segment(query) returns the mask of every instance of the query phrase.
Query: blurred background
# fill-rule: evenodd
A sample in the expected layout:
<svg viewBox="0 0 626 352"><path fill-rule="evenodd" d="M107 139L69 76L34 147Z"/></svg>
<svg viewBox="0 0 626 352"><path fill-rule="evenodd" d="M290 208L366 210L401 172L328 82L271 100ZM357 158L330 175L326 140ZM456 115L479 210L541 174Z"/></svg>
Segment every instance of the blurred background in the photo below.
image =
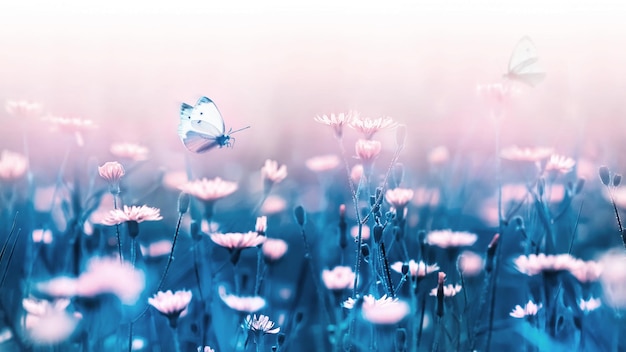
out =
<svg viewBox="0 0 626 352"><path fill-rule="evenodd" d="M289 163L337 149L330 131L312 121L315 115L356 110L366 117L390 116L409 127L406 158L422 164L429 149L436 146L493 153L493 129L484 100L477 98L476 84L501 82L514 46L524 34L534 39L547 79L535 88L522 87L504 121L503 144L554 146L559 153L603 155L604 163L615 161L624 126L622 98L626 90L626 50L626 28L621 21L626 13L620 2L604 1L443 1L322 1L295 3L286 0L256 1L113 1L93 3L74 0L52 1L7 1L0 5L0 100L26 99L42 103L47 114L91 119L101 128L87 137L86 147L106 151L111 142L127 141L147 144L154 152L151 159L158 164L177 163L186 153L176 133L181 102L194 103L202 95L210 96L218 105L229 128L253 127L236 135L236 147L231 149L190 157L213 168L235 158L250 157L259 167L268 156ZM1 147L17 149L20 143L16 119L0 112ZM34 151L60 149L57 137L49 138L49 125L36 120L27 122L28 128L42 130L43 137L31 143ZM388 147L393 148L393 134L379 136Z"/></svg>

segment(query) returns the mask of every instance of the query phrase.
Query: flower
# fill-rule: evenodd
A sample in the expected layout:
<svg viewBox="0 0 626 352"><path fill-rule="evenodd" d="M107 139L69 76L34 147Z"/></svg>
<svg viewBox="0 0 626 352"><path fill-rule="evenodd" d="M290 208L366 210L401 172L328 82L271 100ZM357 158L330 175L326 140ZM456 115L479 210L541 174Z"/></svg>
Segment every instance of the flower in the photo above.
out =
<svg viewBox="0 0 626 352"><path fill-rule="evenodd" d="M501 158L514 161L523 161L536 162L544 160L550 157L553 153L553 149L544 147L528 148L520 148L516 146L503 149L500 154Z"/></svg>
<svg viewBox="0 0 626 352"><path fill-rule="evenodd" d="M523 318L527 316L536 315L538 311L538 310L542 308L542 304L537 305L531 301L529 300L527 304L523 307L519 306L521 305L516 305L516 306L512 312L510 312L510 316L516 318Z"/></svg>
<svg viewBox="0 0 626 352"><path fill-rule="evenodd" d="M286 253L288 246L285 241L279 239L267 238L264 242L262 247L262 251L266 258L272 261L276 261L282 257Z"/></svg>
<svg viewBox="0 0 626 352"><path fill-rule="evenodd" d="M588 300L581 299L579 302L579 306L582 311L589 312L594 310L598 308L602 305L601 299L597 298L591 298Z"/></svg>
<svg viewBox="0 0 626 352"><path fill-rule="evenodd" d="M214 179L210 180L203 178L201 180L191 181L184 184L179 187L180 190L204 201L214 201L226 197L234 192L239 188L235 182L225 181L218 177Z"/></svg>
<svg viewBox="0 0 626 352"><path fill-rule="evenodd" d="M363 296L363 297L361 309L362 309L362 317L368 321L377 324L394 324L401 320L408 314L410 309L406 302L400 301L396 298L389 297L385 295L378 299L370 294ZM347 309L353 309L358 301L350 297L342 303L342 306Z"/></svg>
<svg viewBox="0 0 626 352"><path fill-rule="evenodd" d="M449 160L450 156L450 154L448 150L445 146L438 146L429 152L427 157L429 164L434 165L440 165L445 163Z"/></svg>
<svg viewBox="0 0 626 352"><path fill-rule="evenodd" d="M414 192L410 189L397 188L386 191L385 196L386 201L393 207L397 209L403 209L409 202L414 196Z"/></svg>
<svg viewBox="0 0 626 352"><path fill-rule="evenodd" d="M257 296L238 296L226 294L224 286L218 289L220 297L225 304L232 309L237 311L244 312L253 313L265 307L266 303L265 299L261 297Z"/></svg>
<svg viewBox="0 0 626 352"><path fill-rule="evenodd" d="M266 214L273 214L278 213L286 209L287 203L283 197L273 195L269 195L261 207L261 211Z"/></svg>
<svg viewBox="0 0 626 352"><path fill-rule="evenodd" d="M603 297L606 304L614 308L622 308L626 307L626 254L621 250L612 250L604 254L600 260L603 266L603 270L600 277L602 286Z"/></svg>
<svg viewBox="0 0 626 352"><path fill-rule="evenodd" d="M52 231L48 229L44 230L45 229L34 229L32 232L32 238L33 242L38 243L42 243L49 244L51 243L53 239L52 235Z"/></svg>
<svg viewBox="0 0 626 352"><path fill-rule="evenodd" d="M42 120L50 122L53 126L53 130L60 131L66 133L71 133L75 135L76 141L78 146L84 146L84 140L81 133L97 128L93 121L76 118L72 118L53 116L48 116Z"/></svg>
<svg viewBox="0 0 626 352"><path fill-rule="evenodd" d="M132 221L139 223L146 221L156 221L161 220L160 209L146 206L147 205L129 207L125 205L122 210L120 209L111 210L106 218L102 220L102 224L110 226Z"/></svg>
<svg viewBox="0 0 626 352"><path fill-rule="evenodd" d="M41 114L42 110L42 104L25 100L7 100L5 107L6 110L10 115L18 117L33 117Z"/></svg>
<svg viewBox="0 0 626 352"><path fill-rule="evenodd" d="M205 347L199 346L198 345L197 352L215 352L215 350L208 346L203 346Z"/></svg>
<svg viewBox="0 0 626 352"><path fill-rule="evenodd" d="M26 157L21 154L12 152L4 149L0 155L0 179L6 181L13 181L18 179L22 177L26 172L28 168L28 161Z"/></svg>
<svg viewBox="0 0 626 352"><path fill-rule="evenodd" d="M348 123L356 116L359 114L355 112L350 112L348 113L341 113L337 115L333 114L328 115L316 116L314 119L316 122L324 124L333 128L335 132L335 136L338 138L342 138L343 126Z"/></svg>
<svg viewBox="0 0 626 352"><path fill-rule="evenodd" d="M383 117L372 119L367 118L363 119L358 116L355 116L349 121L348 126L358 131L364 135L366 139L371 139L375 133L383 129L389 128L395 126L396 124L391 117Z"/></svg>
<svg viewBox="0 0 626 352"><path fill-rule="evenodd" d="M267 216L261 216L256 218L255 231L259 233L259 234L263 234L266 232L267 228Z"/></svg>
<svg viewBox="0 0 626 352"><path fill-rule="evenodd" d="M149 304L151 305L161 313L169 318L174 318L175 319L182 315L185 315L189 304L192 298L192 291L180 290L174 293L170 290L166 291L167 292L160 291L151 298L148 299Z"/></svg>
<svg viewBox="0 0 626 352"><path fill-rule="evenodd" d="M462 286L458 284L454 285L450 284L449 285L445 285L443 286L444 292L444 296L446 297L450 297L454 296L461 291L462 287ZM437 288L435 288L430 291L430 296L437 296Z"/></svg>
<svg viewBox="0 0 626 352"><path fill-rule="evenodd" d="M143 257L157 257L170 254L172 245L172 241L168 240L162 240L153 242L145 246L142 245L140 246Z"/></svg>
<svg viewBox="0 0 626 352"><path fill-rule="evenodd" d="M576 259L569 254L547 255L542 253L538 255L534 254L527 256L522 255L515 259L514 263L518 271L529 276L536 275L545 272L549 272L568 271L576 266Z"/></svg>
<svg viewBox="0 0 626 352"><path fill-rule="evenodd" d="M88 263L85 271L78 278L62 277L58 277L46 282L38 284L38 287L41 291L55 297L94 297L99 295L108 293L116 295L123 303L128 305L133 304L138 300L145 287L145 276L143 272L136 269L131 265L126 263L120 263L119 259L115 258L92 258Z"/></svg>
<svg viewBox="0 0 626 352"><path fill-rule="evenodd" d="M377 158L382 148L381 142L373 140L368 140L360 139L355 143L356 156L364 162L368 162L372 161Z"/></svg>
<svg viewBox="0 0 626 352"><path fill-rule="evenodd" d="M125 171L123 166L119 162L113 161L115 162L107 162L98 168L99 175L111 184L115 184L120 181L121 177L125 175Z"/></svg>
<svg viewBox="0 0 626 352"><path fill-rule="evenodd" d="M423 277L431 273L438 271L441 268L436 264L428 265L421 261L419 263L411 259L408 264L409 270L409 274L414 277L418 276L419 277ZM391 268L398 273L402 273L402 268L405 263L398 261L391 265Z"/></svg>
<svg viewBox="0 0 626 352"><path fill-rule="evenodd" d="M441 196L440 195L440 190L436 188L428 188L420 187L415 190L415 195L411 203L417 206L422 207L428 206L433 207L438 205L440 201Z"/></svg>
<svg viewBox="0 0 626 352"><path fill-rule="evenodd" d="M186 171L169 171L171 172L166 172L163 176L162 180L162 184L166 187L175 190L179 190L181 186L189 182Z"/></svg>
<svg viewBox="0 0 626 352"><path fill-rule="evenodd" d="M356 184L358 184L364 172L364 168L362 164L357 164L351 169L350 176L351 180Z"/></svg>
<svg viewBox="0 0 626 352"><path fill-rule="evenodd" d="M337 167L340 163L340 159L338 156L330 154L332 155L326 155L314 157L306 160L305 163L306 167L315 172L321 172L331 170Z"/></svg>
<svg viewBox="0 0 626 352"><path fill-rule="evenodd" d="M454 232L450 230L440 230L436 231L433 231L427 234L426 241L428 244L437 246L442 248L469 246L473 245L477 239L477 235L467 232Z"/></svg>
<svg viewBox="0 0 626 352"><path fill-rule="evenodd" d="M267 159L264 165L261 170L262 177L267 181L271 183L279 183L287 177L287 169L286 165L281 165L283 166L278 167L278 162L273 160Z"/></svg>
<svg viewBox="0 0 626 352"><path fill-rule="evenodd" d="M501 83L492 83L490 84L478 84L476 87L476 91L478 95L483 97L489 101L493 103L501 103L503 102L514 93L510 87L510 85L505 85Z"/></svg>
<svg viewBox="0 0 626 352"><path fill-rule="evenodd" d="M571 172L576 163L572 158L567 157L560 155L553 154L548 161L545 167L545 171L548 172L552 171L553 172L558 172L563 174Z"/></svg>
<svg viewBox="0 0 626 352"><path fill-rule="evenodd" d="M337 266L331 270L323 269L322 275L322 279L326 287L331 290L341 290L354 287L355 274L350 267L346 266Z"/></svg>
<svg viewBox="0 0 626 352"><path fill-rule="evenodd" d="M254 316L248 315L245 319L244 323L242 327L256 333L269 334L276 334L280 331L280 327L274 328L274 322L270 321L268 316L261 315L257 318L256 314Z"/></svg>
<svg viewBox="0 0 626 352"><path fill-rule="evenodd" d="M601 263L593 261L588 261L576 260L569 269L570 273L580 282L592 282L597 281L600 277L602 273L603 269L603 265Z"/></svg>
<svg viewBox="0 0 626 352"><path fill-rule="evenodd" d="M246 233L214 233L210 235L211 240L217 244L223 247L230 249L240 249L244 248L255 247L262 243L266 240L266 236L260 235L257 232L251 231Z"/></svg>
<svg viewBox="0 0 626 352"><path fill-rule="evenodd" d="M469 276L476 276L482 271L484 266L484 262L482 256L470 251L465 251L458 257L458 268L460 272L464 275Z"/></svg>
<svg viewBox="0 0 626 352"><path fill-rule="evenodd" d="M135 161L147 160L148 148L138 144L130 143L115 143L110 146L110 152L115 156L121 158L126 158Z"/></svg>
<svg viewBox="0 0 626 352"><path fill-rule="evenodd" d="M25 298L21 301L25 312L23 320L25 331L29 339L36 343L49 345L59 343L70 337L74 332L81 316L79 313L70 314L66 311L70 303L70 299L57 299L53 301L43 300L37 300L33 298Z"/></svg>
<svg viewBox="0 0 626 352"><path fill-rule="evenodd" d="M367 226L362 226L361 229L361 236L363 241L367 241L370 237L370 233L371 231L369 227ZM351 235L355 240L355 242L358 238L358 233L359 229L358 225L356 225L352 227L350 231Z"/></svg>

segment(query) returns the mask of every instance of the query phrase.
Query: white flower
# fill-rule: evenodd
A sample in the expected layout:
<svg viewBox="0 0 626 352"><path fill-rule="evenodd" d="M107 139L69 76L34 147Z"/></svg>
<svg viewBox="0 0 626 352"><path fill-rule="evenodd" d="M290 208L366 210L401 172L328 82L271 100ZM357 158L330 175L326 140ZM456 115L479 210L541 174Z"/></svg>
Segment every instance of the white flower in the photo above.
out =
<svg viewBox="0 0 626 352"><path fill-rule="evenodd" d="M536 315L538 311L538 310L542 308L542 304L537 305L531 301L530 301L523 307L519 306L521 305L516 305L516 306L512 312L510 312L510 316L514 317L515 318L523 318L527 316Z"/></svg>

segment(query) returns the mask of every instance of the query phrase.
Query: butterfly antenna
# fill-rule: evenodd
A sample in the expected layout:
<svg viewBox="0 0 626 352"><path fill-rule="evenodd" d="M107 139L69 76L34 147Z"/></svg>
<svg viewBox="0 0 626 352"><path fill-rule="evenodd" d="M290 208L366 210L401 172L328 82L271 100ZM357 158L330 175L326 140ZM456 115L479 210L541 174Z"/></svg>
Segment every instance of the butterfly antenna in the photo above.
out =
<svg viewBox="0 0 626 352"><path fill-rule="evenodd" d="M242 128L241 128L234 131L233 132L231 127L231 130L229 132L229 134L235 133L249 128L252 126L247 126Z"/></svg>

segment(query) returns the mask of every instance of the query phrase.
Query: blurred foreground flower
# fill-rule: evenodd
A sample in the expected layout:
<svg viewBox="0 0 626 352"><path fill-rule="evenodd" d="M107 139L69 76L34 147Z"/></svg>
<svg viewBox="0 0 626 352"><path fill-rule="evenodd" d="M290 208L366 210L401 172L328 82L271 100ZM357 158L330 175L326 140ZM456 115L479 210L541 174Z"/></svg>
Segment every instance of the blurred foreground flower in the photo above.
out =
<svg viewBox="0 0 626 352"><path fill-rule="evenodd" d="M139 298L145 287L145 277L143 272L136 269L131 265L126 263L120 263L119 259L113 258L94 258L89 261L86 269L78 278L62 277L54 278L46 282L40 283L37 287L43 292L54 297L95 297L101 294L114 294L125 304L134 304Z"/></svg>
<svg viewBox="0 0 626 352"><path fill-rule="evenodd" d="M538 162L546 159L550 157L553 153L553 148L538 147L534 148L520 148L516 146L505 148L500 153L501 158L509 160L516 161Z"/></svg>
<svg viewBox="0 0 626 352"><path fill-rule="evenodd" d="M138 161L147 160L148 148L138 144L130 143L115 143L111 145L109 151L116 157L129 159L134 161Z"/></svg>
<svg viewBox="0 0 626 352"><path fill-rule="evenodd" d="M465 251L458 257L458 269L463 275L468 276L475 276L479 274L483 269L484 265L484 261L482 256L470 251Z"/></svg>
<svg viewBox="0 0 626 352"><path fill-rule="evenodd" d="M450 284L443 286L444 296L446 297L450 297L454 296L462 290L462 286L458 284L454 285ZM430 296L437 296L437 288L433 288L430 292Z"/></svg>
<svg viewBox="0 0 626 352"><path fill-rule="evenodd" d="M523 307L517 304L513 311L508 314L512 317L517 318L523 318L527 316L533 316L537 314L538 310L542 308L542 304L537 305L533 302L532 301L528 301L528 303Z"/></svg>
<svg viewBox="0 0 626 352"><path fill-rule="evenodd" d="M245 319L244 324L241 326L245 329L247 329L252 332L264 334L276 334L280 331L280 327L274 328L274 322L270 321L268 316L262 315L261 314L257 319L256 315L248 315Z"/></svg>
<svg viewBox="0 0 626 352"><path fill-rule="evenodd" d="M48 244L52 243L53 238L52 235L52 231L48 229L44 230L45 229L36 229L32 231L32 239L34 243L43 243Z"/></svg>
<svg viewBox="0 0 626 352"><path fill-rule="evenodd" d="M169 319L171 328L176 328L178 318L185 315L189 304L192 298L192 292L184 290L176 291L174 294L171 290L165 291L167 292L160 291L151 298L148 299L148 303Z"/></svg>
<svg viewBox="0 0 626 352"><path fill-rule="evenodd" d="M37 344L53 345L61 342L69 338L74 332L81 317L79 313L70 314L67 309L70 303L70 299L57 299L52 302L47 300L38 300L31 298L25 298L21 301L25 312L23 323L26 336L32 341Z"/></svg>
<svg viewBox="0 0 626 352"><path fill-rule="evenodd" d="M267 159L264 165L261 169L261 173L264 181L264 187L266 194L270 190L273 185L279 183L284 180L287 176L287 169L286 165L278 166L278 162L273 160Z"/></svg>
<svg viewBox="0 0 626 352"><path fill-rule="evenodd" d="M140 248L143 256L146 257L157 257L167 255L169 255L171 250L172 244L172 240L161 240L159 241L153 242L145 246L141 244Z"/></svg>
<svg viewBox="0 0 626 352"><path fill-rule="evenodd" d="M343 266L337 266L331 270L323 269L322 275L322 279L326 287L331 290L341 290L354 287L355 274L351 267Z"/></svg>
<svg viewBox="0 0 626 352"><path fill-rule="evenodd" d="M568 271L577 265L577 259L568 254L552 255L545 255L543 252L538 255L532 254L528 256L520 256L514 260L515 266L519 272L530 276L539 274L543 272L551 272Z"/></svg>
<svg viewBox="0 0 626 352"><path fill-rule="evenodd" d="M361 314L363 318L371 323L385 325L392 324L396 324L409 314L410 308L408 304L395 298L388 297L384 295L379 300L370 295L363 296L363 304L361 308ZM354 307L354 300L351 305L347 300L344 304L344 307L348 308L350 306Z"/></svg>
<svg viewBox="0 0 626 352"><path fill-rule="evenodd" d="M427 157L429 164L434 166L439 165L445 164L450 158L450 154L448 150L445 146L438 146L429 152Z"/></svg>
<svg viewBox="0 0 626 352"><path fill-rule="evenodd" d="M572 171L576 163L573 159L565 156L553 154L548 161L545 167L545 172L556 172L564 174L568 173Z"/></svg>
<svg viewBox="0 0 626 352"><path fill-rule="evenodd" d="M598 309L602 304L601 299L592 297L588 300L581 299L579 302L579 306L581 310L585 312L589 312Z"/></svg>
<svg viewBox="0 0 626 352"><path fill-rule="evenodd" d="M0 180L7 181L13 181L18 179L22 177L26 172L28 168L28 161L25 156L21 154L12 152L4 149L0 155Z"/></svg>
<svg viewBox="0 0 626 352"><path fill-rule="evenodd" d="M78 146L82 147L84 144L83 133L97 128L93 121L76 118L70 118L55 116L48 116L42 119L52 124L53 130L73 134L75 137Z"/></svg>
<svg viewBox="0 0 626 352"><path fill-rule="evenodd" d="M268 238L264 241L262 248L262 252L269 262L273 262L278 260L283 257L286 252L287 252L288 246L286 242L280 239Z"/></svg>

